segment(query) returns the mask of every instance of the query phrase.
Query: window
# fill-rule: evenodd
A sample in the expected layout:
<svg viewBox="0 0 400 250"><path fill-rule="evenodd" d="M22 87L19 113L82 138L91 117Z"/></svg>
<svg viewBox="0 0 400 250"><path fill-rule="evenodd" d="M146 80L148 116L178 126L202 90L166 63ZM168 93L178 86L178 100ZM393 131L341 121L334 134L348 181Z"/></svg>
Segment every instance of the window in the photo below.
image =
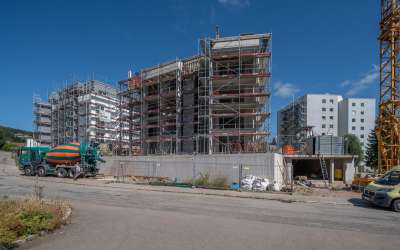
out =
<svg viewBox="0 0 400 250"><path fill-rule="evenodd" d="M390 176L389 181L389 183L387 184L392 185L396 185L400 184L400 171L393 171Z"/></svg>
<svg viewBox="0 0 400 250"><path fill-rule="evenodd" d="M331 121L332 120L335 118L332 116L329 117Z"/></svg>
<svg viewBox="0 0 400 250"><path fill-rule="evenodd" d="M362 111L360 112L362 116L363 115L365 114L365 111Z"/></svg>
<svg viewBox="0 0 400 250"><path fill-rule="evenodd" d="M360 130L364 130L364 127L362 126L361 125Z"/></svg>
<svg viewBox="0 0 400 250"><path fill-rule="evenodd" d="M322 99L322 103L326 103L326 99Z"/></svg>
<svg viewBox="0 0 400 250"><path fill-rule="evenodd" d="M352 110L352 116L356 116L356 111L354 110Z"/></svg>
<svg viewBox="0 0 400 250"><path fill-rule="evenodd" d="M356 122L356 119L354 118L352 118L352 122Z"/></svg>
<svg viewBox="0 0 400 250"><path fill-rule="evenodd" d="M356 128L355 126L352 126L352 129L353 131L357 129Z"/></svg>
<svg viewBox="0 0 400 250"><path fill-rule="evenodd" d="M334 104L334 100L332 99L330 99L330 103L333 104Z"/></svg>
<svg viewBox="0 0 400 250"><path fill-rule="evenodd" d="M326 108L322 108L322 111L325 112L326 110Z"/></svg>
<svg viewBox="0 0 400 250"><path fill-rule="evenodd" d="M333 112L334 110L334 108L330 108L330 112Z"/></svg>
<svg viewBox="0 0 400 250"><path fill-rule="evenodd" d="M362 139L364 139L364 134L361 134L360 137Z"/></svg>
<svg viewBox="0 0 400 250"><path fill-rule="evenodd" d="M324 133L322 133L322 136L327 135Z"/></svg>
<svg viewBox="0 0 400 250"><path fill-rule="evenodd" d="M356 105L356 103L352 103L352 106L355 107Z"/></svg>
<svg viewBox="0 0 400 250"><path fill-rule="evenodd" d="M326 128L326 124L322 124L322 128Z"/></svg>
<svg viewBox="0 0 400 250"><path fill-rule="evenodd" d="M359 144L363 147L364 146L364 142L362 142Z"/></svg>
<svg viewBox="0 0 400 250"><path fill-rule="evenodd" d="M361 123L364 123L364 119L362 119L364 118L360 119Z"/></svg>
<svg viewBox="0 0 400 250"><path fill-rule="evenodd" d="M330 124L330 128L333 129L334 127L334 125L332 124Z"/></svg>
<svg viewBox="0 0 400 250"><path fill-rule="evenodd" d="M361 103L361 107L364 107L364 103Z"/></svg>
<svg viewBox="0 0 400 250"><path fill-rule="evenodd" d="M322 116L322 120L325 120L326 118L326 116Z"/></svg>

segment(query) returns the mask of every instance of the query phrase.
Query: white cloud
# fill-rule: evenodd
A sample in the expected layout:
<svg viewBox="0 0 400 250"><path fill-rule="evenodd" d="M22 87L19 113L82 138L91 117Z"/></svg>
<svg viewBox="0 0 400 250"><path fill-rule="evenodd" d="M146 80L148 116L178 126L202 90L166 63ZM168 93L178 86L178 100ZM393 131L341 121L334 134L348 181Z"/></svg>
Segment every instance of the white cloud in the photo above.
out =
<svg viewBox="0 0 400 250"><path fill-rule="evenodd" d="M379 77L379 68L377 65L373 65L373 67L369 72L362 74L362 75L359 79L355 80L346 80L341 83L341 86L349 89L346 91L346 95L351 96L358 94L369 87L370 86L378 81Z"/></svg>
<svg viewBox="0 0 400 250"><path fill-rule="evenodd" d="M291 97L296 94L299 90L294 84L290 83L286 83L279 81L277 82L275 82L273 88L273 94L279 97L285 98L290 97Z"/></svg>
<svg viewBox="0 0 400 250"><path fill-rule="evenodd" d="M249 0L218 0L219 3L225 6L229 6L238 7L248 6L250 4Z"/></svg>

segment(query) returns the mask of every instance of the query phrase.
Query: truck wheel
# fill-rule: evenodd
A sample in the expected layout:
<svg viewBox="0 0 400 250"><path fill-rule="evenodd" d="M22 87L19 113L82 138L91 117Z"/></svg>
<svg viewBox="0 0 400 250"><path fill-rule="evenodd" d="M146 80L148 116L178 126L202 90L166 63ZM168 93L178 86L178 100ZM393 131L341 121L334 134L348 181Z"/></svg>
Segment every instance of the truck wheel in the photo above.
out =
<svg viewBox="0 0 400 250"><path fill-rule="evenodd" d="M68 177L70 178L74 178L75 176L75 169L72 168L68 170Z"/></svg>
<svg viewBox="0 0 400 250"><path fill-rule="evenodd" d="M32 176L33 174L33 170L32 166L26 166L24 169L24 174L27 176Z"/></svg>
<svg viewBox="0 0 400 250"><path fill-rule="evenodd" d="M59 168L57 171L57 176L61 178L65 178L66 177L68 173L66 172L68 171L63 168Z"/></svg>
<svg viewBox="0 0 400 250"><path fill-rule="evenodd" d="M393 211L398 212L400 212L400 199L396 199L398 200L394 200L392 203L392 207Z"/></svg>
<svg viewBox="0 0 400 250"><path fill-rule="evenodd" d="M44 167L41 166L37 168L37 172L38 176L42 177L46 176L46 172Z"/></svg>

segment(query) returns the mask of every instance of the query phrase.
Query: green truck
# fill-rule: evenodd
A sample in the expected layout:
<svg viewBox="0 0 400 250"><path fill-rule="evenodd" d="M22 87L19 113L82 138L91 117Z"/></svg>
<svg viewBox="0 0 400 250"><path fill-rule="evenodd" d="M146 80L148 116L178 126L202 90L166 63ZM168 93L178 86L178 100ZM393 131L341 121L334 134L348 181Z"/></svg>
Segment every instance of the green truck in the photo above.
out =
<svg viewBox="0 0 400 250"><path fill-rule="evenodd" d="M381 207L392 208L395 212L400 212L400 167L395 167L376 180L367 185L364 190L362 195L362 199Z"/></svg>
<svg viewBox="0 0 400 250"><path fill-rule="evenodd" d="M33 147L21 147L17 150L15 159L18 167L26 176L31 176L35 175L42 176L52 175L64 178L65 177L75 178L78 176L95 176L98 172L98 162L104 162L100 155L98 148L98 144L94 142L90 142L88 143L71 143L54 147L53 148L37 146Z"/></svg>

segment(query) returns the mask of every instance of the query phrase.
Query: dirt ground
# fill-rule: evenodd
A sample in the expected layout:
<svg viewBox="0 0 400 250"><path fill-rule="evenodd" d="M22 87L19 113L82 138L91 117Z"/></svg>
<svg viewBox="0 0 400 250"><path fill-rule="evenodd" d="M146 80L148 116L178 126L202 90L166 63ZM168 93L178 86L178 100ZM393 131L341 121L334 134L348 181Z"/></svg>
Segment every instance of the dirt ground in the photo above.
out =
<svg viewBox="0 0 400 250"><path fill-rule="evenodd" d="M0 151L0 175L16 175L20 174L20 172L16 166L14 159L12 159L12 153L10 152Z"/></svg>

